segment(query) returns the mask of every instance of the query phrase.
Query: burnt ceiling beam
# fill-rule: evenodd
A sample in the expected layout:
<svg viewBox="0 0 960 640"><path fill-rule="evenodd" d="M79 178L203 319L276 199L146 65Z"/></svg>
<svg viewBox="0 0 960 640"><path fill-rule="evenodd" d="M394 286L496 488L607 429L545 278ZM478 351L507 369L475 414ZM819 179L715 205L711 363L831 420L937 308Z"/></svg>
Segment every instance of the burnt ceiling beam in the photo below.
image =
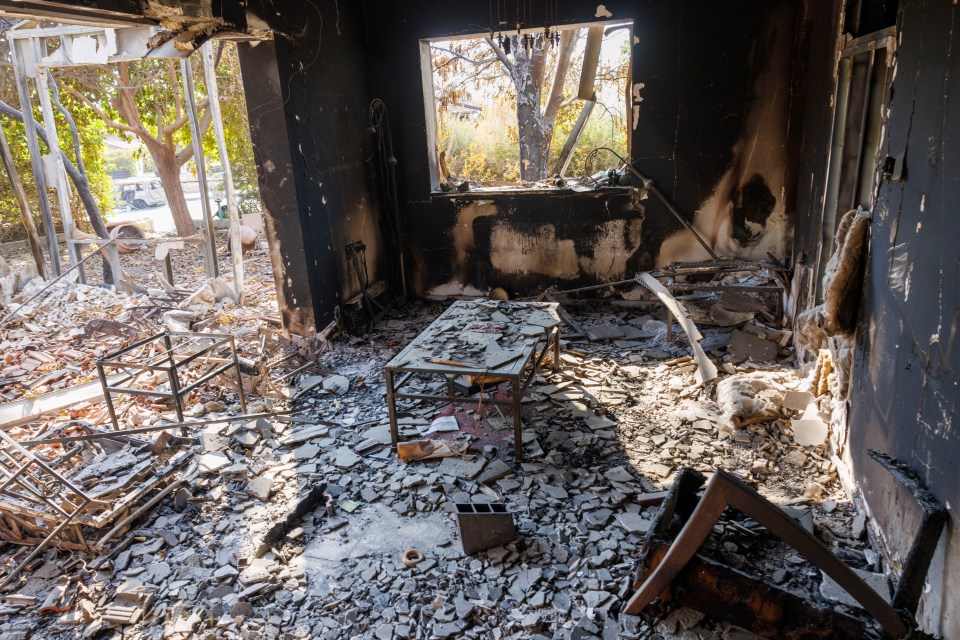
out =
<svg viewBox="0 0 960 640"><path fill-rule="evenodd" d="M104 0L76 2L60 2L37 0L0 0L0 15L14 18L47 20L97 26L156 25L156 21L144 16L138 0Z"/></svg>

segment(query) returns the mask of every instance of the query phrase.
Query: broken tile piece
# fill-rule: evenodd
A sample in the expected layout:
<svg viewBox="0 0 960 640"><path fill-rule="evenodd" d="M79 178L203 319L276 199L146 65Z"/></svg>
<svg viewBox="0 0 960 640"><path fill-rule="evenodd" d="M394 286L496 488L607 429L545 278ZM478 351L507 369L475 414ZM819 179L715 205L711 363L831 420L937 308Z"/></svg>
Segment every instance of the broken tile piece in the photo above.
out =
<svg viewBox="0 0 960 640"><path fill-rule="evenodd" d="M229 464L230 460L227 455L221 452L209 452L200 456L198 460L199 470L204 473L214 473Z"/></svg>
<svg viewBox="0 0 960 640"><path fill-rule="evenodd" d="M820 593L824 597L851 607L861 607L861 605L831 578L826 574L821 572L823 580L820 586ZM887 579L885 575L854 568L853 571L872 589L882 597L885 601L890 602L890 594Z"/></svg>
<svg viewBox="0 0 960 640"><path fill-rule="evenodd" d="M459 431L460 427L456 417L452 415L440 417L434 420L425 431L422 432L422 435L426 435L437 432L450 432Z"/></svg>
<svg viewBox="0 0 960 640"><path fill-rule="evenodd" d="M245 489L247 493L262 501L266 501L269 499L273 483L273 478L261 476L253 479L248 482Z"/></svg>
<svg viewBox="0 0 960 640"><path fill-rule="evenodd" d="M616 518L618 522L623 528L632 533L645 534L650 529L651 521L644 518L636 513L625 512L617 515Z"/></svg>
<svg viewBox="0 0 960 640"><path fill-rule="evenodd" d="M588 427L595 430L601 430L616 426L616 422L604 416L592 416L585 421Z"/></svg>
<svg viewBox="0 0 960 640"><path fill-rule="evenodd" d="M361 460L361 457L348 447L339 447L336 451L334 463L337 467L347 469L351 468Z"/></svg>
<svg viewBox="0 0 960 640"><path fill-rule="evenodd" d="M500 459L493 459L486 467L482 474L478 477L477 481L482 484L489 484L507 476L513 474L513 469Z"/></svg>
<svg viewBox="0 0 960 640"><path fill-rule="evenodd" d="M486 460L479 456L466 456L459 458L448 457L443 459L437 470L444 475L468 479L476 477L483 470Z"/></svg>
<svg viewBox="0 0 960 640"><path fill-rule="evenodd" d="M614 467L608 470L604 473L604 477L613 482L623 483L632 482L635 480L634 476L622 466Z"/></svg>
<svg viewBox="0 0 960 640"><path fill-rule="evenodd" d="M624 337L624 333L621 328L611 324L600 324L586 328L588 338L592 341L614 340L619 339Z"/></svg>
<svg viewBox="0 0 960 640"><path fill-rule="evenodd" d="M294 450L293 455L294 459L299 460L306 460L315 458L319 451L319 447L311 443L307 443Z"/></svg>
<svg viewBox="0 0 960 640"><path fill-rule="evenodd" d="M775 360L779 349L778 343L736 329L732 334L728 348L729 352L739 359L763 362Z"/></svg>
<svg viewBox="0 0 960 640"><path fill-rule="evenodd" d="M323 380L322 388L330 393L341 395L345 394L349 389L350 383L349 379L341 375L332 375Z"/></svg>

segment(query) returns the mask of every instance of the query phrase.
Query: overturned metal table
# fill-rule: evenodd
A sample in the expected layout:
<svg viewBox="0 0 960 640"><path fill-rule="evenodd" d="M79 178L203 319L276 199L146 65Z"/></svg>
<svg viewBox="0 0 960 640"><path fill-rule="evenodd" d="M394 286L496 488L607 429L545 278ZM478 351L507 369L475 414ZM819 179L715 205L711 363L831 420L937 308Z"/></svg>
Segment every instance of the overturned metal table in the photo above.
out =
<svg viewBox="0 0 960 640"><path fill-rule="evenodd" d="M554 370L560 367L559 316L557 303L517 302L479 300L455 302L414 340L385 366L386 389L392 442L395 447L399 442L396 401L400 399L446 402L472 402L513 407L515 459L520 460L523 456L521 413L521 400L548 355L552 350ZM446 394L405 393L401 390L417 376L440 376L446 379ZM492 386L508 381L512 391L511 399L483 398L484 380ZM479 394L468 392L457 396L455 380L463 376L481 381Z"/></svg>

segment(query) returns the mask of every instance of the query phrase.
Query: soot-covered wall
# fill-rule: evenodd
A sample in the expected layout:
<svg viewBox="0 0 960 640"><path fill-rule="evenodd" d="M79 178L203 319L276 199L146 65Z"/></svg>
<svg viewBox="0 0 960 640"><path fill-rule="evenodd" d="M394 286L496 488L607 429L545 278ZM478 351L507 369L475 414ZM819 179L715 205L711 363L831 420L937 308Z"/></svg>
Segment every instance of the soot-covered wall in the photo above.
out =
<svg viewBox="0 0 960 640"><path fill-rule="evenodd" d="M894 540L903 524L903 512L878 500L887 479L866 456L867 447L892 454L914 467L950 513L950 523L938 549L921 607L921 618L944 638L960 638L960 533L956 510L960 502L960 412L960 226L957 204L960 200L960 96L960 7L955 3L936 0L903 0L900 9L894 79L888 97L887 125L880 156L906 155L906 175L903 181L884 181L879 185L871 232L871 243L861 324L857 339L849 421L849 436L855 476L863 488L866 501L885 536Z"/></svg>
<svg viewBox="0 0 960 640"><path fill-rule="evenodd" d="M365 244L370 281L384 277L382 219L383 213L374 173L375 142L368 130L371 95L366 54L366 36L362 4L323 0L305 3L266 4L251 7L274 31L274 41L240 45L240 56L254 148L282 311L285 326L298 333L309 333L333 320L335 306L359 292L359 284L345 253L345 245L359 240Z"/></svg>
<svg viewBox="0 0 960 640"><path fill-rule="evenodd" d="M614 19L630 18L634 21L633 88L640 100L630 139L634 161L694 223L721 254L764 257L768 251L785 258L791 238L799 144L798 127L790 125L799 87L791 66L798 46L795 3L789 0L718 3L705 0L608 1L603 4L560 0L559 14L563 24L587 23L609 12ZM635 271L674 261L703 259L708 256L658 201L644 200L640 209L631 205L630 193L472 194L462 197L432 195L421 74L419 39L489 31L488 3L364 0L373 92L387 102L392 113L403 209L408 279L418 294L479 293L500 285L515 294L535 293L547 285L576 286L631 277Z"/></svg>

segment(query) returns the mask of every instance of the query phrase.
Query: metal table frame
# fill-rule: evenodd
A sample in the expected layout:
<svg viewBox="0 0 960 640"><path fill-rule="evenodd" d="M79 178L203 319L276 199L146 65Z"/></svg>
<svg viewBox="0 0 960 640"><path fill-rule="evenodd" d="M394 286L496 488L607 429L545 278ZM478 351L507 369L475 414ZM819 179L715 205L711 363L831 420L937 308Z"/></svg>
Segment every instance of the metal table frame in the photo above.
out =
<svg viewBox="0 0 960 640"><path fill-rule="evenodd" d="M139 341L108 355L96 363L108 411L115 431L120 429L112 397L114 393L138 395L172 400L179 423L184 421L182 399L200 385L231 369L235 370L242 413L246 413L246 405L238 356L234 337L228 334L177 332L164 332ZM170 392L142 389L131 386L139 376L149 372L165 373L170 387ZM181 370L201 358L200 364L209 367L198 378L186 386L181 386L182 379ZM162 341L164 347L146 362L125 359L124 356L138 357L138 350L151 344ZM127 386L113 386L108 381L107 369L118 370L131 376ZM229 347L229 357L218 357L216 353L225 347ZM187 353L178 353L179 347L187 347ZM183 428L184 436L188 432Z"/></svg>
<svg viewBox="0 0 960 640"><path fill-rule="evenodd" d="M388 364L385 368L386 391L392 444L396 448L399 442L396 401L400 399L405 399L444 402L464 402L512 407L514 432L514 454L517 461L523 460L521 401L547 356L552 350L554 372L560 369L559 321L555 326L545 328L542 334L530 337L535 338L518 361L506 371L466 366L437 364L418 362L399 365ZM454 379L461 375L474 376L488 376L500 378L511 385L512 395L510 399L483 398L477 395L455 395ZM402 393L402 389L418 374L439 375L446 379L446 394L428 394ZM405 353L419 346L418 341L429 333L433 325L444 319L445 312L393 359L402 361Z"/></svg>

